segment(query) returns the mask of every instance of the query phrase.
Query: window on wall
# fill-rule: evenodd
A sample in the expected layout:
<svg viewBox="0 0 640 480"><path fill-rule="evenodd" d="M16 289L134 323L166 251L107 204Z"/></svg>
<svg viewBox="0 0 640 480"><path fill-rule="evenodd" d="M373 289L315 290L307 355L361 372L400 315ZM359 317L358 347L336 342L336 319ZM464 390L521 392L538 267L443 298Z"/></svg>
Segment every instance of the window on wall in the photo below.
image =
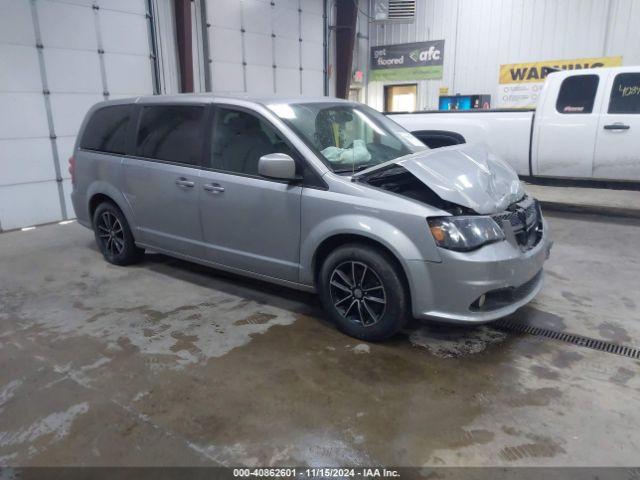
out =
<svg viewBox="0 0 640 480"><path fill-rule="evenodd" d="M389 85L384 87L385 112L411 112L416 110L417 106L417 84L410 84L406 85Z"/></svg>
<svg viewBox="0 0 640 480"><path fill-rule="evenodd" d="M124 154L126 150L126 135L131 113L131 105L121 105L101 108L94 113L88 122L81 141L81 148L108 153L120 154Z"/></svg>
<svg viewBox="0 0 640 480"><path fill-rule="evenodd" d="M202 153L204 135L203 130L205 108L201 106L161 106L143 106L136 139L136 156L191 165L199 165Z"/></svg>
<svg viewBox="0 0 640 480"><path fill-rule="evenodd" d="M623 73L616 76L613 84L608 111L608 113L619 114L640 114L640 73Z"/></svg>
<svg viewBox="0 0 640 480"><path fill-rule="evenodd" d="M556 105L557 112L564 114L588 114L592 112L596 93L598 87L599 77L596 75L576 75L565 79L561 85Z"/></svg>
<svg viewBox="0 0 640 480"><path fill-rule="evenodd" d="M284 153L294 157L293 153L288 145L271 125L257 116L244 111L225 108L217 108L213 128L211 157L209 166L214 169L234 173L250 175L258 175L258 163L261 156L271 153Z"/></svg>

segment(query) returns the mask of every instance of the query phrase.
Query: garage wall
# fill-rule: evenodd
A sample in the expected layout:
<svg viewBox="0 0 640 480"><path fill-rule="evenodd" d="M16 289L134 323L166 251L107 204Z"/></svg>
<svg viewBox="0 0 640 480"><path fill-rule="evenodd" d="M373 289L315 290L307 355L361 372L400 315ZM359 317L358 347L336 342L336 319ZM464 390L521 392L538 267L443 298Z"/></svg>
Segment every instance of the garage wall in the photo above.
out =
<svg viewBox="0 0 640 480"><path fill-rule="evenodd" d="M450 94L489 93L494 101L498 83L498 73L500 64L544 60L623 55L623 65L640 65L640 2L630 0L418 0L416 16L414 23L396 24L370 23L368 43L372 46L440 39L445 39L445 55L443 80L419 81L418 108L437 108L439 87L448 87ZM368 103L378 109L383 109L383 82L374 82L369 85ZM361 9L368 9L368 0L360 0Z"/></svg>
<svg viewBox="0 0 640 480"><path fill-rule="evenodd" d="M244 0L240 1L218 0L207 0L206 5L209 44L212 91L218 93L229 93L246 92L254 94L314 95L321 96L324 90L323 0Z"/></svg>
<svg viewBox="0 0 640 480"><path fill-rule="evenodd" d="M145 0L0 0L0 128L0 229L7 230L75 217L69 196L71 190L67 161L71 155L77 131L86 112L92 104L102 100L152 93L154 84L150 52L149 27Z"/></svg>

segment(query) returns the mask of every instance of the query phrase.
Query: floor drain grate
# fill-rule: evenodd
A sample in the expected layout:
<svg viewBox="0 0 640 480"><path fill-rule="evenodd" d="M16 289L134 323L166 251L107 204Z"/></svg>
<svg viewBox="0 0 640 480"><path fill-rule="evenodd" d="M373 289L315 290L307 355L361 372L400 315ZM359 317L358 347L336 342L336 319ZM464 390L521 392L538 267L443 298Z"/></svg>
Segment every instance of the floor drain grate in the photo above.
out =
<svg viewBox="0 0 640 480"><path fill-rule="evenodd" d="M542 328L529 325L519 322L508 320L499 320L491 325L497 328L504 330L549 338L571 344L596 350L636 359L640 359L640 349L633 347L626 346L579 335Z"/></svg>

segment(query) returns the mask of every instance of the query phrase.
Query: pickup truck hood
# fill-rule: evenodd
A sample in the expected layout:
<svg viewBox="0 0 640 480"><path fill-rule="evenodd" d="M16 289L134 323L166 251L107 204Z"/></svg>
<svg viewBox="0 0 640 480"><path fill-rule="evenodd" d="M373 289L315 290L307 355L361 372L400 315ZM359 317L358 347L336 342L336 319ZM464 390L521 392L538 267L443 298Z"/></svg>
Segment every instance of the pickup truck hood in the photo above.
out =
<svg viewBox="0 0 640 480"><path fill-rule="evenodd" d="M464 145L422 151L395 159L359 172L353 178L360 178L393 164L404 167L441 198L449 202L469 208L480 214L491 214L503 211L511 204L521 199L524 195L524 189L515 171L506 163L491 153L484 144Z"/></svg>

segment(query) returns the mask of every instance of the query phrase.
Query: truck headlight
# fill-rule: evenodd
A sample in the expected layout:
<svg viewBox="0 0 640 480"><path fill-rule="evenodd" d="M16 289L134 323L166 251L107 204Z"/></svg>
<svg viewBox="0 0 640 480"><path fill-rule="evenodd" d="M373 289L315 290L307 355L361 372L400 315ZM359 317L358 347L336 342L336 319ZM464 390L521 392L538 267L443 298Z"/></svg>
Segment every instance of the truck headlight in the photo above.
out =
<svg viewBox="0 0 640 480"><path fill-rule="evenodd" d="M449 217L435 217L427 219L430 230L438 246L444 248L457 251L468 251L476 249L486 244L503 240L505 237L504 233L500 227L491 217L485 216L453 216Z"/></svg>

